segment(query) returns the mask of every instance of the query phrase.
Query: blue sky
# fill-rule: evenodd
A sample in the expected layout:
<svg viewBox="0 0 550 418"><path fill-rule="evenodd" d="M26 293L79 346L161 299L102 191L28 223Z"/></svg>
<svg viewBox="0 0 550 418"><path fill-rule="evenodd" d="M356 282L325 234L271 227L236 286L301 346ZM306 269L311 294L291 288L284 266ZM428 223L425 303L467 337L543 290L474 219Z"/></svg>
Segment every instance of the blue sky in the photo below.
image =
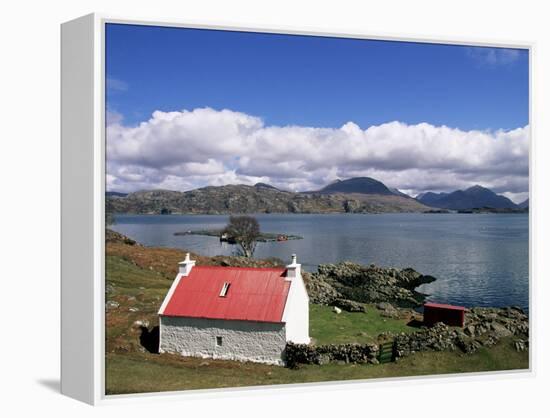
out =
<svg viewBox="0 0 550 418"><path fill-rule="evenodd" d="M503 50L432 44L330 38L107 24L107 49L108 107L123 115L129 125L148 119L154 110L170 111L208 106L217 109L226 108L261 117L267 124L336 127L352 120L363 128L396 120L410 124L423 122L459 128L463 130L478 129L482 130L511 129L528 124L528 56L526 50Z"/></svg>
<svg viewBox="0 0 550 418"><path fill-rule="evenodd" d="M451 191L480 184L519 202L527 197L529 188L528 55L526 50L237 32L108 24L106 35L107 121L107 189L128 192L144 189L188 190L209 185L269 183L291 191L316 190L336 179L370 176L412 195L427 191Z"/></svg>

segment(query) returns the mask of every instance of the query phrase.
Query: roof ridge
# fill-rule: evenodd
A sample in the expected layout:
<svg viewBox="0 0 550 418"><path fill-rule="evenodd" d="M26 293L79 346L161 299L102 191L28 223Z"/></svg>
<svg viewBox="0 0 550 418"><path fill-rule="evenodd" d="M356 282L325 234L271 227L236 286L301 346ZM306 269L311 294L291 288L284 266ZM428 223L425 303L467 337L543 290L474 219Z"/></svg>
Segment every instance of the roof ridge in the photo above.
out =
<svg viewBox="0 0 550 418"><path fill-rule="evenodd" d="M231 266L227 266L205 265L196 265L193 269L200 268L204 268L223 269L254 270L267 271L265 270L278 271L283 271L288 269L284 266L280 267L251 267Z"/></svg>

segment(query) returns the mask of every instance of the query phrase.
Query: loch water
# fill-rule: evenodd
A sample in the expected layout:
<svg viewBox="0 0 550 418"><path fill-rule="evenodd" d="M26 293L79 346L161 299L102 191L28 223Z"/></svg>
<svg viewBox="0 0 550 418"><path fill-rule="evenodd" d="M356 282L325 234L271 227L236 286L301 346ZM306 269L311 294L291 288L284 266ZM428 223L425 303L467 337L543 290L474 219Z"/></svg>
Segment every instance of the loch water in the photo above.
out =
<svg viewBox="0 0 550 418"><path fill-rule="evenodd" d="M429 295L428 300L466 306L518 306L529 310L529 214L421 214L255 214L263 232L299 235L304 239L279 242L259 243L255 254L256 258L277 257L288 261L291 254L296 253L305 270L314 271L319 264L345 261L399 268L411 267L420 272L438 278L435 282L420 286L417 290ZM187 249L203 255L232 255L236 246L220 242L217 237L194 235L173 235L177 232L211 229L222 229L228 222L228 215L116 215L112 228L148 246L161 246Z"/></svg>

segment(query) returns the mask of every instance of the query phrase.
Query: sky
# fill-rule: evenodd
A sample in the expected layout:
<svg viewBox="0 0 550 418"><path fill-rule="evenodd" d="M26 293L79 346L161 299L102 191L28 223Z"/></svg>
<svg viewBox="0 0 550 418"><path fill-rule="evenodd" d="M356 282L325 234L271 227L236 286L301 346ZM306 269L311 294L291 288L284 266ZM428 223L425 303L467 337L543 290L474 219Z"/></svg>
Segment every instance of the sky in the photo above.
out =
<svg viewBox="0 0 550 418"><path fill-rule="evenodd" d="M336 179L368 175L412 195L427 191L450 191L480 184L518 201L528 197L529 103L527 50L385 41L108 24L106 34L107 168L107 190L126 192L157 188L184 191L208 185L269 183L289 191L315 190Z"/></svg>

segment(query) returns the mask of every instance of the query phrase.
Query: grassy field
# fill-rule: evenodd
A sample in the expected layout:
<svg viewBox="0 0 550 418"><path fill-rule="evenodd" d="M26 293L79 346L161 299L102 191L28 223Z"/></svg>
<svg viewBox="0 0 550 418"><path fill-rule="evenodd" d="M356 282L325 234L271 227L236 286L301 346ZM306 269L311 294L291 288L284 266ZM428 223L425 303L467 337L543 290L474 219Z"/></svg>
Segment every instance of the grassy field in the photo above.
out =
<svg viewBox="0 0 550 418"><path fill-rule="evenodd" d="M419 353L394 363L379 365L332 364L320 366L304 366L294 370L281 367L239 362L197 359L165 354L160 355L146 352L140 343L141 330L135 321L148 322L149 329L158 324L156 313L171 282L172 259L181 256L166 249L167 260L163 259L164 250L160 250L153 256L155 263L148 266L148 249L142 247L133 249L108 245L106 262L108 307L106 315L106 394L116 394L196 389L332 381L420 375L519 369L528 368L528 353L516 353L511 339L505 339L490 349L483 348L471 356L457 352L429 352ZM310 334L317 344L354 342L361 343L370 341L383 331L402 332L414 332L415 328L408 327L405 320L383 318L374 307L367 305L367 313L333 313L329 307L310 305Z"/></svg>
<svg viewBox="0 0 550 418"><path fill-rule="evenodd" d="M294 369L249 363L188 358L181 357L177 355L156 355L147 353L107 354L106 394L115 394L232 387L364 379L472 372L520 369L528 368L527 354L515 352L510 339L505 339L490 349L483 348L473 355L468 355L456 352L422 352L393 363L374 365L346 364L310 365Z"/></svg>
<svg viewBox="0 0 550 418"><path fill-rule="evenodd" d="M335 314L331 307L311 304L310 307L310 334L314 343L319 345L328 344L355 343L362 343L373 342L379 334L390 331L394 333L405 332L412 332L417 331L417 329L406 325L407 321L382 317L374 306L366 305L366 313L351 313L344 311L340 314Z"/></svg>

